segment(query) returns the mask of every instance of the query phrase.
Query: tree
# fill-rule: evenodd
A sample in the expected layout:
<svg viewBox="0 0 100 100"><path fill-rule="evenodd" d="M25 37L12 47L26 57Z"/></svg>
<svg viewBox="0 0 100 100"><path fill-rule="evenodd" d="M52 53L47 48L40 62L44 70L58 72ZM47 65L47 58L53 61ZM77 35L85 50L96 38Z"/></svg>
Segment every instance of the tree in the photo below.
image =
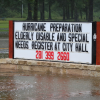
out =
<svg viewBox="0 0 100 100"><path fill-rule="evenodd" d="M75 21L79 21L79 14L81 17L82 19L82 14L84 6L84 5L83 1L85 0L74 0L74 17Z"/></svg>
<svg viewBox="0 0 100 100"><path fill-rule="evenodd" d="M89 0L89 17L88 21L93 21L93 0Z"/></svg>
<svg viewBox="0 0 100 100"><path fill-rule="evenodd" d="M40 16L40 20L44 20L45 19L44 12L44 5L45 1L43 0L39 0L39 4Z"/></svg>
<svg viewBox="0 0 100 100"><path fill-rule="evenodd" d="M49 13L48 19L51 20L52 19L51 14L51 7L53 3L54 5L55 0L47 0L47 2L49 10L48 9Z"/></svg>
<svg viewBox="0 0 100 100"><path fill-rule="evenodd" d="M86 0L85 10L86 16L86 20L88 20L88 2Z"/></svg>
<svg viewBox="0 0 100 100"><path fill-rule="evenodd" d="M69 0L66 0L66 16L68 20L70 17L70 4Z"/></svg>
<svg viewBox="0 0 100 100"><path fill-rule="evenodd" d="M27 20L32 20L32 9L31 4L32 3L28 2L28 15Z"/></svg>
<svg viewBox="0 0 100 100"><path fill-rule="evenodd" d="M42 2L43 7L42 11L43 15L42 16L42 20L46 19L45 18L44 13L44 4L45 0L43 0L43 4Z"/></svg>
<svg viewBox="0 0 100 100"><path fill-rule="evenodd" d="M58 0L59 7L63 10L62 11L63 20L65 20L66 10L65 11L66 7L66 1L68 0Z"/></svg>
<svg viewBox="0 0 100 100"><path fill-rule="evenodd" d="M74 17L74 0L72 0L70 1L71 5L71 19L75 18Z"/></svg>
<svg viewBox="0 0 100 100"><path fill-rule="evenodd" d="M34 11L33 20L36 21L38 20L38 0L35 0L34 3Z"/></svg>
<svg viewBox="0 0 100 100"><path fill-rule="evenodd" d="M6 15L9 16L13 17L15 13L19 13L19 11L21 16L21 9L22 1L20 0L0 0L0 2L3 10L4 8L5 10L3 13L7 12L6 13ZM7 13L11 12L12 13L8 14ZM25 0L23 0L23 1L24 1Z"/></svg>
<svg viewBox="0 0 100 100"><path fill-rule="evenodd" d="M75 8L74 14L75 18L74 16L76 22L77 22L79 18L78 13L78 5L77 0L76 0L74 4Z"/></svg>
<svg viewBox="0 0 100 100"><path fill-rule="evenodd" d="M62 6L63 4L63 20L65 20L65 4L66 4L65 0L63 0L62 4L63 2Z"/></svg>

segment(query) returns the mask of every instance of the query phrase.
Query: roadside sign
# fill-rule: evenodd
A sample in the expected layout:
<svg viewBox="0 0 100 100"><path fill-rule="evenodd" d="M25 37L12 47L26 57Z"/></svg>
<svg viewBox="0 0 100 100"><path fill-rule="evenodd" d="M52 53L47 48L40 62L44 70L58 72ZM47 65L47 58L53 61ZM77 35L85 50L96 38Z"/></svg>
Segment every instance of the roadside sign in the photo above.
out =
<svg viewBox="0 0 100 100"><path fill-rule="evenodd" d="M57 61L66 62L85 63L92 64L92 39L93 41L92 34L92 22L53 22L20 22L14 21L14 58L27 59L42 60Z"/></svg>

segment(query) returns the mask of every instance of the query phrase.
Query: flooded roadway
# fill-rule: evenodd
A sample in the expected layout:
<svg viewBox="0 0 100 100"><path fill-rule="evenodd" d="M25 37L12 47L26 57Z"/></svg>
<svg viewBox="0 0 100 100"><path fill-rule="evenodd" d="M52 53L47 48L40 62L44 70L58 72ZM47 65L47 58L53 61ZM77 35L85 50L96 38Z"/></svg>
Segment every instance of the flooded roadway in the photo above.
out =
<svg viewBox="0 0 100 100"><path fill-rule="evenodd" d="M64 75L48 74L37 72L20 71L10 70L0 69L0 100L100 100L100 78L89 77L79 76Z"/></svg>

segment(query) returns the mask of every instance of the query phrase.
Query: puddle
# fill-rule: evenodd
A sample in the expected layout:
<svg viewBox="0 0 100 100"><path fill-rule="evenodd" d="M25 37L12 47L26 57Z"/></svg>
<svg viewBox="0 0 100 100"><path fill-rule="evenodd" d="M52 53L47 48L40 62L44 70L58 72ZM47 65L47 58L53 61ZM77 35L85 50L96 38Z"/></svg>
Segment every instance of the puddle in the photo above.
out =
<svg viewBox="0 0 100 100"><path fill-rule="evenodd" d="M90 77L79 76L65 75L47 74L39 72L35 72L21 71L10 70L0 69L0 100L100 100L100 78Z"/></svg>

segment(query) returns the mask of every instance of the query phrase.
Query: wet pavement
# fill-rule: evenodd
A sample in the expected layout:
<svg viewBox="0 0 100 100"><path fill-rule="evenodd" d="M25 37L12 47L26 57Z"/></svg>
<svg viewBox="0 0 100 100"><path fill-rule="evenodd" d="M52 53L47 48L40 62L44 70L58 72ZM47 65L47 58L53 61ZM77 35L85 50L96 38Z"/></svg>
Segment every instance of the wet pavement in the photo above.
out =
<svg viewBox="0 0 100 100"><path fill-rule="evenodd" d="M9 51L8 49L9 41L8 39L0 39L0 54L5 53L7 54Z"/></svg>
<svg viewBox="0 0 100 100"><path fill-rule="evenodd" d="M0 58L8 58L8 54L9 50L8 48L9 46L9 42L8 38L2 39L0 37Z"/></svg>
<svg viewBox="0 0 100 100"><path fill-rule="evenodd" d="M9 44L9 39L5 38L7 39L0 39L0 48L8 48Z"/></svg>
<svg viewBox="0 0 100 100"><path fill-rule="evenodd" d="M100 78L90 77L81 76L63 75L52 74L48 74L37 72L20 71L0 69L0 100L100 100Z"/></svg>

